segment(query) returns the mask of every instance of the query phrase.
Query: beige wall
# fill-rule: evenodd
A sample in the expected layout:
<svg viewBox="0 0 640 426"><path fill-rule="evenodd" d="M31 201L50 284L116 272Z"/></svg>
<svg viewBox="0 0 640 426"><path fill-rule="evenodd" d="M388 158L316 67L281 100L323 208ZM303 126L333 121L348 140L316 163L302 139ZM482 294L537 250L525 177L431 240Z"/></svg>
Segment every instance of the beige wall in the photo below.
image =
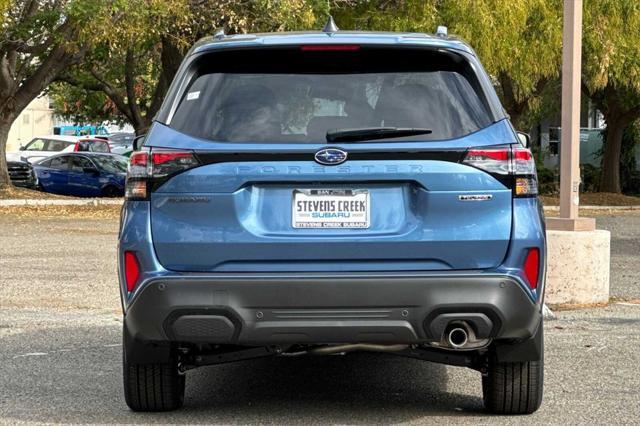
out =
<svg viewBox="0 0 640 426"><path fill-rule="evenodd" d="M49 100L47 96L43 96L33 100L18 117L11 127L8 137L7 144L7 151L17 151L21 144L27 144L34 136L48 135L53 133L53 111L49 107Z"/></svg>

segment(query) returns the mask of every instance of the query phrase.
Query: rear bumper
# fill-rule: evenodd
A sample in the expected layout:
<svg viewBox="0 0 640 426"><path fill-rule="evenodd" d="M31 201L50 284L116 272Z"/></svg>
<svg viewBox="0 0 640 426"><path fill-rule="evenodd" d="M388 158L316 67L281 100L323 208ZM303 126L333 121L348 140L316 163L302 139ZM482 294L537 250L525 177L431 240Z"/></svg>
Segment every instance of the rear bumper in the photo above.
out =
<svg viewBox="0 0 640 426"><path fill-rule="evenodd" d="M540 304L533 301L517 278L507 275L469 274L359 274L312 275L254 274L202 276L167 276L146 281L128 305L124 319L127 334L137 342L156 343L174 342L232 344L246 345L348 343L419 343L440 340L443 329L451 318L464 317L470 321L480 336L496 339L528 339L535 334L541 318Z"/></svg>

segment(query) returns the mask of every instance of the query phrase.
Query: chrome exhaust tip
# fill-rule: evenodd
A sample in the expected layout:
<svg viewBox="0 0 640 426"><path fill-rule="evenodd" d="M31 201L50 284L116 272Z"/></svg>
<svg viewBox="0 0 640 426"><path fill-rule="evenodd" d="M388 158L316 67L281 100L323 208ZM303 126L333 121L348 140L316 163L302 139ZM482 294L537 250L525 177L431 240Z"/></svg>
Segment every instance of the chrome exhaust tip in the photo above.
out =
<svg viewBox="0 0 640 426"><path fill-rule="evenodd" d="M447 335L447 343L453 348L462 348L466 346L469 340L469 336L467 330L461 327L456 327L451 329L450 329Z"/></svg>

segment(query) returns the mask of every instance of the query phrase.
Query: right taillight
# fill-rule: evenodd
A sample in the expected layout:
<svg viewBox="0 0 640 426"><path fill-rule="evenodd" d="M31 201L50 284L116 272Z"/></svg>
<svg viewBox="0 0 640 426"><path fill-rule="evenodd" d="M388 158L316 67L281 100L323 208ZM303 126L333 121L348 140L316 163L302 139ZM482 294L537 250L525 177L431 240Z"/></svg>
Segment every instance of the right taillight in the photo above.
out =
<svg viewBox="0 0 640 426"><path fill-rule="evenodd" d="M512 151L512 159L514 179L514 194L518 197L523 197L538 196L538 186L535 161L531 152L529 149L521 147L515 147Z"/></svg>
<svg viewBox="0 0 640 426"><path fill-rule="evenodd" d="M532 154L529 149L518 146L515 147L509 146L494 148L473 148L468 150L463 161L463 163L487 172L499 178L504 182L506 177L512 184L514 196L519 197L529 197L538 195L538 189L535 162Z"/></svg>
<svg viewBox="0 0 640 426"><path fill-rule="evenodd" d="M144 200L148 199L150 189L155 183L156 187L169 177L175 174L195 167L200 164L193 152L176 150L160 149L162 150L144 151L139 151L132 154L129 163L125 188L125 198L129 200Z"/></svg>

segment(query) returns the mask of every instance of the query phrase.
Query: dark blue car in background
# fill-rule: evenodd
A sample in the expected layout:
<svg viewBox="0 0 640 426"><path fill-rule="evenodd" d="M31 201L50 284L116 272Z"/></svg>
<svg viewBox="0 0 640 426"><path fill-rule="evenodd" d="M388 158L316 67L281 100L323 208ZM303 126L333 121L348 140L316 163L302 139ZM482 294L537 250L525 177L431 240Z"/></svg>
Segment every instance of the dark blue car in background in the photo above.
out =
<svg viewBox="0 0 640 426"><path fill-rule="evenodd" d="M87 153L79 153L59 154L40 161L33 165L34 170L38 178L40 189L46 192L63 195L86 197L114 197L123 195L128 159L119 155L100 153Z"/></svg>

